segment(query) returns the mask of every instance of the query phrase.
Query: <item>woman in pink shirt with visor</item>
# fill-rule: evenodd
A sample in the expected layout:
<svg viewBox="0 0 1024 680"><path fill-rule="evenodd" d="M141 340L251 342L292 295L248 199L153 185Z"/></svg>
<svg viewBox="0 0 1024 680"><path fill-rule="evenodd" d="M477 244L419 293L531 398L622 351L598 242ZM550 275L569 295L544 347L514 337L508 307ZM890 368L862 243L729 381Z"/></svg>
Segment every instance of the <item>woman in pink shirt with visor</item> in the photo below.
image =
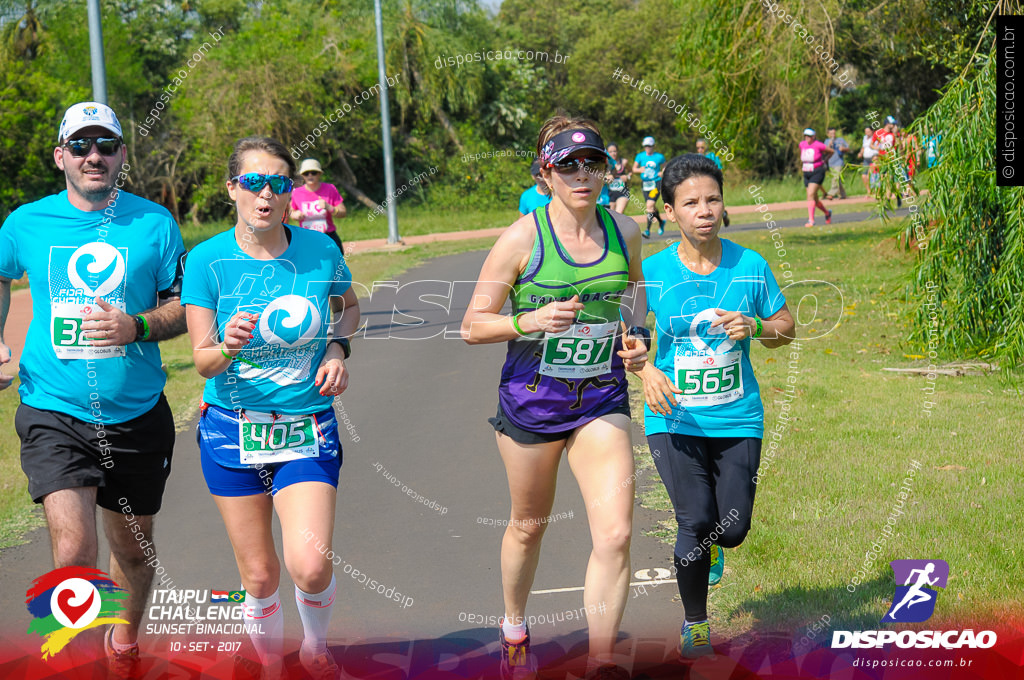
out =
<svg viewBox="0 0 1024 680"><path fill-rule="evenodd" d="M831 224L832 212L826 208L818 196L818 192L821 188L826 172L826 161L833 151L815 138L816 131L808 127L803 131L804 139L799 143L801 168L803 172L804 182L807 192L808 222L803 226L814 227L815 208L819 207L825 215L825 224Z"/></svg>
<svg viewBox="0 0 1024 680"><path fill-rule="evenodd" d="M321 181L323 171L319 161L308 157L301 163L299 172L304 182L304 186L295 186L291 195L290 218L302 228L324 233L335 241L344 256L344 249L332 218L345 218L346 210L342 198L336 187L332 184Z"/></svg>

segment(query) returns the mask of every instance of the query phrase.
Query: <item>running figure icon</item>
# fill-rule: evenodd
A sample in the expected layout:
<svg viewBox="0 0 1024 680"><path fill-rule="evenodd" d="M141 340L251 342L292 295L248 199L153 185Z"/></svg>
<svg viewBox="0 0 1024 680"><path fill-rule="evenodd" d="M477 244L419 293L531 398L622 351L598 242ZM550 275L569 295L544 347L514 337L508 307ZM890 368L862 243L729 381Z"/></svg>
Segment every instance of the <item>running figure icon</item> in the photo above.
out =
<svg viewBox="0 0 1024 680"><path fill-rule="evenodd" d="M881 622L923 622L933 615L938 595L937 589L946 587L950 566L943 560L933 559L931 560L896 560L891 562L894 571L895 589L892 606L883 618Z"/></svg>
<svg viewBox="0 0 1024 680"><path fill-rule="evenodd" d="M900 603L892 608L888 615L891 619L895 620L895 614L902 606L906 605L908 609L914 605L932 600L934 596L922 591L922 587L926 585L933 586L939 581L939 577L930 580L929 575L935 571L935 566L933 562L929 562L924 569L919 569L911 570L910 574L904 585L910 587L903 599ZM914 578L914 574L918 574L917 581L914 585L910 586L910 581Z"/></svg>

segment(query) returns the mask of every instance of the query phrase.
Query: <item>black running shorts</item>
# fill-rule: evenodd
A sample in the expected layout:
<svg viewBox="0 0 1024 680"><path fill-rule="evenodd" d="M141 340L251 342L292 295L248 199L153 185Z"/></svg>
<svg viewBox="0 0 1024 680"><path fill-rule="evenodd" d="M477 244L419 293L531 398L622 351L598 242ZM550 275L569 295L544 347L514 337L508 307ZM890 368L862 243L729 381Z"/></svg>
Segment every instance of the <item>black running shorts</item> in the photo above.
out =
<svg viewBox="0 0 1024 680"><path fill-rule="evenodd" d="M60 412L41 410L23 404L18 407L15 417L15 427L21 442L21 464L29 482L29 492L34 502L41 503L46 494L65 489L97 486L97 505L119 513L126 504L136 515L155 515L160 508L166 481L170 472L175 433L173 417L165 397L161 394L155 406L142 416L119 424L98 424L81 420Z"/></svg>

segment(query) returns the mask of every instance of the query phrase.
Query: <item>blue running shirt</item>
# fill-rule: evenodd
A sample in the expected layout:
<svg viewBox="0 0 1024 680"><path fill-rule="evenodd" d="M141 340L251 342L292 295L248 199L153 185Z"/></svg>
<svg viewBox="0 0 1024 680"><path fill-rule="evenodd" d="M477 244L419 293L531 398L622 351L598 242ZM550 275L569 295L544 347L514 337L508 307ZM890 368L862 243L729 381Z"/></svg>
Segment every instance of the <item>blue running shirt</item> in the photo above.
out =
<svg viewBox="0 0 1024 680"><path fill-rule="evenodd" d="M34 313L20 361L20 394L23 403L37 409L62 412L87 422L117 424L143 415L154 407L166 382L157 342L139 342L119 347L94 347L82 337L82 316L98 310L95 299L98 295L112 306L134 316L157 306L157 292L171 287L184 249L179 229L167 209L123 190L103 211L83 211L71 205L65 191L19 207L6 220L0 232L0 276L15 280L28 273Z"/></svg>
<svg viewBox="0 0 1024 680"><path fill-rule="evenodd" d="M657 188L658 180L658 175L666 160L664 155L658 152L649 155L645 152L640 152L635 157L635 162L643 168L641 175L642 185L643 192L648 192Z"/></svg>
<svg viewBox="0 0 1024 680"><path fill-rule="evenodd" d="M536 209L548 205L551 201L551 196L546 194L541 194L535 185L524 191L521 195L519 203L519 211L523 216L532 212Z"/></svg>
<svg viewBox="0 0 1024 680"><path fill-rule="evenodd" d="M647 434L672 433L711 437L762 437L764 412L757 383L749 360L750 338L737 343L728 339L720 327L710 330L710 324L718 317L713 310L739 311L748 316L768 318L783 308L785 300L767 263L759 254L723 238L721 263L710 275L702 276L690 271L678 257L678 242L647 258L643 263L648 310L655 313L657 345L654 365L687 394L682 395L683 405L677 403L669 417L656 414L645 405L645 430Z"/></svg>
<svg viewBox="0 0 1024 680"><path fill-rule="evenodd" d="M238 355L246 361L236 360L220 375L207 380L203 400L226 409L246 409L287 414L312 414L330 407L334 397L321 395L313 380L325 354L331 317L329 297L342 295L351 287L351 275L337 245L323 233L288 227L292 240L283 254L275 260L255 260L238 246L234 226L195 247L188 256L183 285L182 303L216 310L219 341L223 340L223 329L238 312L259 313L253 337Z"/></svg>

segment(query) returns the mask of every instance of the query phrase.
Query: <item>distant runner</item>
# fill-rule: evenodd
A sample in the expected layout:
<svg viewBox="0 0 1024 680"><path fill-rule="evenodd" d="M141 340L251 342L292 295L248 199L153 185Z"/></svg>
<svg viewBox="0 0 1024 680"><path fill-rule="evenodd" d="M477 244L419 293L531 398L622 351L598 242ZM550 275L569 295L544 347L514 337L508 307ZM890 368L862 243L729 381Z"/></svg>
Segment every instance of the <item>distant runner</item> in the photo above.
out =
<svg viewBox="0 0 1024 680"><path fill-rule="evenodd" d="M872 147L876 151L875 162L876 167L887 157L889 153L895 151L897 144L897 134L898 122L896 118L890 115L885 118L883 127L878 130L874 131L872 139ZM898 189L895 194L898 209L902 204L902 199Z"/></svg>
<svg viewBox="0 0 1024 680"><path fill-rule="evenodd" d="M654 152L655 141L654 137L649 136L644 138L643 143L644 151L636 155L632 170L634 174L640 174L642 182L642 192L646 202L647 224L642 236L649 239L651 226L656 220L659 225L658 235L662 235L664 231L664 221L660 216L656 206L660 193L660 182L662 175L662 168L665 163L665 156L659 152Z"/></svg>
<svg viewBox="0 0 1024 680"><path fill-rule="evenodd" d="M832 211L828 210L817 196L825 177L826 162L832 154L831 150L823 143L815 139L816 132L810 128L806 128L803 132L804 138L799 144L801 169L802 169L807 198L808 222L803 226L814 227L815 207L820 208L825 215L825 224L831 224Z"/></svg>
<svg viewBox="0 0 1024 680"><path fill-rule="evenodd" d="M861 175L866 193L870 193L870 191L877 183L878 178L877 173L877 169L874 165L873 160L877 152L872 146L873 131L870 126L865 126L861 149L858 153L858 157L862 159L862 166Z"/></svg>
<svg viewBox="0 0 1024 680"><path fill-rule="evenodd" d="M708 158L713 161L720 171L724 168L720 158L713 152L707 151L707 144L705 139L701 138L696 141L696 149L697 153Z"/></svg>
<svg viewBox="0 0 1024 680"><path fill-rule="evenodd" d="M834 153L827 160L828 174L831 179L831 184L825 199L838 198L842 200L846 198L846 190L841 176L845 165L844 157L849 150L848 142L842 137L837 137L837 131L835 127L828 127L825 145Z"/></svg>
<svg viewBox="0 0 1024 680"><path fill-rule="evenodd" d="M611 208L620 214L624 214L629 202L629 195L628 181L632 173L628 167L626 159L620 158L617 144L608 144L607 151L610 160L608 174L608 186Z"/></svg>
<svg viewBox="0 0 1024 680"><path fill-rule="evenodd" d="M293 189L291 197L291 219L297 221L300 227L327 234L336 244L344 255L344 249L333 218L345 218L346 208L339 192L333 184L322 182L322 169L320 163L314 159L306 158L300 165L299 173L303 178L305 185Z"/></svg>
<svg viewBox="0 0 1024 680"><path fill-rule="evenodd" d="M520 198L519 205L519 211L522 216L532 212L537 208L545 206L550 203L551 199L546 183L540 169L540 162L536 160L531 165L530 172L535 184L531 187L523 192Z"/></svg>

